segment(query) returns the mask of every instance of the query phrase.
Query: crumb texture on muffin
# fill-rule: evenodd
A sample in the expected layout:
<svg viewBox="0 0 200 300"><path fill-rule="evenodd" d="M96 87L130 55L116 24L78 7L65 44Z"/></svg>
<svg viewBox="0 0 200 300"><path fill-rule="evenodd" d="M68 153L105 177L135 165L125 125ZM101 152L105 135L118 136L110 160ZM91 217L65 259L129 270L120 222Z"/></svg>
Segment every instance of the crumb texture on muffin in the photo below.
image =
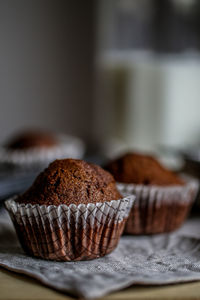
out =
<svg viewBox="0 0 200 300"><path fill-rule="evenodd" d="M113 175L116 181L124 183L129 183L149 185L157 185L161 186L172 185L183 185L184 183L176 174L162 166L153 156L140 154L136 153L128 153L111 162L104 168L107 170Z"/></svg>
<svg viewBox="0 0 200 300"><path fill-rule="evenodd" d="M122 198L116 187L115 181L112 175L98 166L93 164L88 163L82 160L68 159L64 159L62 160L57 160L50 164L49 167L39 174L34 183L23 195L18 198L18 202L44 205L57 205L64 204L69 205L73 203L77 205L81 203L85 204L90 203L94 203L115 200Z"/></svg>
<svg viewBox="0 0 200 300"><path fill-rule="evenodd" d="M31 131L26 131L19 134L12 139L6 144L6 148L9 149L15 150L16 149L22 149L39 148L55 146L57 143L56 138L52 135L49 133L42 131L38 130L29 130Z"/></svg>

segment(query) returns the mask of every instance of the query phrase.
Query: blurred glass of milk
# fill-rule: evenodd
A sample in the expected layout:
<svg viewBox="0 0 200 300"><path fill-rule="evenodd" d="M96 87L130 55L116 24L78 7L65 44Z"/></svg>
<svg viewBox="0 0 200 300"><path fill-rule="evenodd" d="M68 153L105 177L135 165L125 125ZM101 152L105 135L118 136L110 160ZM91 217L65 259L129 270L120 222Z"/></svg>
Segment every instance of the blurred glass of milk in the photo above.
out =
<svg viewBox="0 0 200 300"><path fill-rule="evenodd" d="M200 17L200 2L196 1L166 0L161 1L151 0L101 0L99 9L100 21L100 26L98 42L97 68L98 72L95 112L96 131L100 145L107 155L112 156L118 152L132 148L147 151L157 151L161 146L177 149L200 143L200 120L199 116L200 104L200 57L199 53L200 39L199 21Z"/></svg>
<svg viewBox="0 0 200 300"><path fill-rule="evenodd" d="M105 81L98 91L98 98L100 102L98 106L98 110L104 122L100 122L101 129L105 143L105 147L116 148L112 150L131 148L150 151L156 151L160 145L176 148L180 148L194 144L200 141L200 119L199 115L200 105L200 60L198 56L188 54L176 55L155 55L151 52L117 51L110 51L101 56L99 60L99 69L102 75L101 80Z"/></svg>

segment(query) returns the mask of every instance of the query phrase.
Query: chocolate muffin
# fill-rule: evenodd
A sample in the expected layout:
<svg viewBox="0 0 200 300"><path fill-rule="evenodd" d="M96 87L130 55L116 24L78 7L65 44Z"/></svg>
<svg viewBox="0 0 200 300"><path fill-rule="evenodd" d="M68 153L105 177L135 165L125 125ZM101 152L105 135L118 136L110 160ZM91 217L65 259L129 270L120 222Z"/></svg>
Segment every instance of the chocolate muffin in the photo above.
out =
<svg viewBox="0 0 200 300"><path fill-rule="evenodd" d="M52 135L46 132L37 130L29 130L31 131L26 131L21 133L17 136L11 139L5 146L8 149L14 150L19 149L17 150L21 149L26 150L24 149L39 148L46 148L54 146L57 144L57 140L56 140L55 136Z"/></svg>
<svg viewBox="0 0 200 300"><path fill-rule="evenodd" d="M85 146L83 142L78 138L70 136L63 134L57 134L49 132L42 130L33 130L35 129L22 132L12 138L5 144L0 147L0 163L4 163L12 165L15 167L19 167L26 170L42 170L49 165L48 164L56 159L61 159L69 157L73 158L78 159L82 158L85 150Z"/></svg>
<svg viewBox="0 0 200 300"><path fill-rule="evenodd" d="M187 180L185 181L177 175L164 167L153 156L137 153L128 153L109 163L106 168L114 177L117 182L118 180L118 188L123 195L134 194L136 195L136 200L125 227L125 233L132 234L149 234L167 232L174 230L180 226L187 216L196 194L198 186L196 181Z"/></svg>
<svg viewBox="0 0 200 300"><path fill-rule="evenodd" d="M115 181L112 175L98 166L87 163L81 160L67 159L55 161L37 177L32 186L22 195L6 201L6 206L10 214L16 229L21 244L26 253L31 255L48 259L68 261L75 260L85 260L97 258L111 252L117 245L134 200L134 196L122 197L116 187Z"/></svg>

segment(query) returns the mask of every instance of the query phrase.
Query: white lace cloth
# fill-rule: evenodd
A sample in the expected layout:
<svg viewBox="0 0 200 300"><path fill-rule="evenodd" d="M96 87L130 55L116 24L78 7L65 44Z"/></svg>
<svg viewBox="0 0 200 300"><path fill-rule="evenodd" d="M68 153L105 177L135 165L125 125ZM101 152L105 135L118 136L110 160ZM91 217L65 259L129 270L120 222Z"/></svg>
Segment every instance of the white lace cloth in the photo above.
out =
<svg viewBox="0 0 200 300"><path fill-rule="evenodd" d="M90 261L74 262L61 262L47 261L30 257L24 254L18 243L12 226L6 214L0 216L0 265L3 267L13 271L23 273L35 278L49 286L61 291L89 299L102 296L112 291L119 290L132 284L157 285L182 282L186 282L196 280L200 280L200 220L196 219L191 219L178 231L172 234L142 237L136 237L126 236L122 237L116 250L112 253L102 258Z"/></svg>

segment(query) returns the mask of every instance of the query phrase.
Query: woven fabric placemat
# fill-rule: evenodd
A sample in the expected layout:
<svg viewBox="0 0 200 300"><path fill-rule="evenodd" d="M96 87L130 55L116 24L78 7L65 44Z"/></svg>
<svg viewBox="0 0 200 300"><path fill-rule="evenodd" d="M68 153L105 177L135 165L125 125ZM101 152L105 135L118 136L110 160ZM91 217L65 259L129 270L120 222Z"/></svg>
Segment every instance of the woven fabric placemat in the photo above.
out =
<svg viewBox="0 0 200 300"><path fill-rule="evenodd" d="M0 266L13 271L26 274L37 279L52 288L81 297L90 299L102 296L112 291L116 291L133 284L152 285L161 285L173 283L187 282L196 280L200 280L200 220L196 219L191 219L185 223L181 229L172 234L165 234L153 236L143 236L139 237L125 236L122 237L118 246L112 253L106 256L92 261L70 262L61 262L47 261L27 256L23 251L19 245L14 231L7 214L4 212L0 217Z"/></svg>

